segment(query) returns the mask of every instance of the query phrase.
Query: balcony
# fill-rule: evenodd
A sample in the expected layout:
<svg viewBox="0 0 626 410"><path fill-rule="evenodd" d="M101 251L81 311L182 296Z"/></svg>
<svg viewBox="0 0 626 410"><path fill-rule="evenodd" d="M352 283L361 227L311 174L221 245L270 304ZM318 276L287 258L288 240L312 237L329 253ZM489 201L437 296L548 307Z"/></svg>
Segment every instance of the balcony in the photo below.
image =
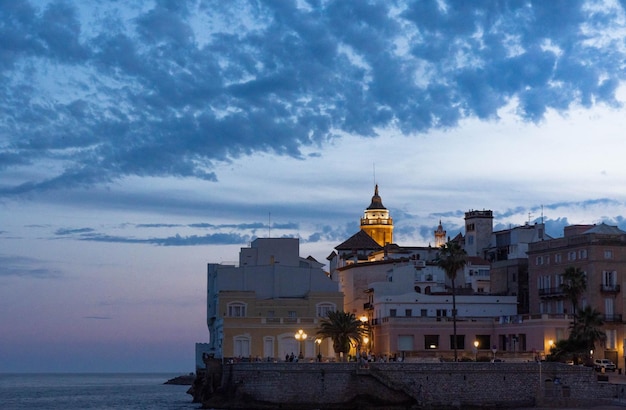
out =
<svg viewBox="0 0 626 410"><path fill-rule="evenodd" d="M368 303L364 303L364 310L373 310L374 307L372 303L366 302Z"/></svg>
<svg viewBox="0 0 626 410"><path fill-rule="evenodd" d="M604 317L603 318L605 323L621 323L622 321L622 315L620 314L613 314L611 315L604 315Z"/></svg>
<svg viewBox="0 0 626 410"><path fill-rule="evenodd" d="M613 293L615 294L620 292L620 285L616 284L601 284L600 287L600 291L603 293Z"/></svg>
<svg viewBox="0 0 626 410"><path fill-rule="evenodd" d="M543 298L556 297L563 297L565 294L562 288L558 287L553 287L549 288L542 288L538 289L539 296Z"/></svg>

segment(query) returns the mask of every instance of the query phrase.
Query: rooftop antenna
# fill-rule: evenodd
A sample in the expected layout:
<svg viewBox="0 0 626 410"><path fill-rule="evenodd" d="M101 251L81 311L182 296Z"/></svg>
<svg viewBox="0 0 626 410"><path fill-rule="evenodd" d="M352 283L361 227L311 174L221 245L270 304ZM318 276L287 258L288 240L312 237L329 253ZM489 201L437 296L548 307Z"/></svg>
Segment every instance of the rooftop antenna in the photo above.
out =
<svg viewBox="0 0 626 410"><path fill-rule="evenodd" d="M374 183L376 186L376 176L375 167L375 163L373 163L373 175Z"/></svg>

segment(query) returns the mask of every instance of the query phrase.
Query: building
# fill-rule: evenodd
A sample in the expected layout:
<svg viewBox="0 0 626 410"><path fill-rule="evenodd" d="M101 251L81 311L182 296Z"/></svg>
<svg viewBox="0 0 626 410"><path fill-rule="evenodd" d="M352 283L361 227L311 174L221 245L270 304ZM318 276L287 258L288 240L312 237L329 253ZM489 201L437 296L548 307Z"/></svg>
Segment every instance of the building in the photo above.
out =
<svg viewBox="0 0 626 410"><path fill-rule="evenodd" d="M506 295L515 295L518 299L518 314L529 313L530 309L528 273L528 257L527 252L531 243L552 239L545 232L545 227L543 223L527 224L499 231L493 232L490 242L485 251L486 258L490 263L490 280L491 292Z"/></svg>
<svg viewBox="0 0 626 410"><path fill-rule="evenodd" d="M476 256L484 258L484 249L488 247L493 230L493 214L491 210L475 211L477 210L471 210L465 213L465 227L464 248L468 255L469 256Z"/></svg>
<svg viewBox="0 0 626 410"><path fill-rule="evenodd" d="M624 355L624 295L621 291L621 285L626 279L626 233L615 226L610 226L603 223L598 225L573 225L564 227L564 237L531 243L528 250L529 266L530 313L564 315L572 313L572 306L560 286L563 282L562 275L567 267L580 268L586 275L587 285L579 303L579 308L590 306L602 313L605 323L604 328L607 338L603 345L596 345L595 358L608 358L617 364L622 362ZM557 339L564 339L569 335L566 329L557 335Z"/></svg>
<svg viewBox="0 0 626 410"><path fill-rule="evenodd" d="M341 310L344 296L339 292L337 283L331 280L323 269L323 265L311 257L303 258L299 256L299 238L260 238L253 241L250 247L241 248L238 265L208 264L207 283L207 323L210 335L209 350L216 358L232 358L246 360L284 360L286 355L301 354L307 359L315 357L319 351L325 357L334 355L330 341L326 340L320 345L316 345L314 336L318 328L319 322L329 310ZM297 340L295 336L300 329L307 337L303 340Z"/></svg>

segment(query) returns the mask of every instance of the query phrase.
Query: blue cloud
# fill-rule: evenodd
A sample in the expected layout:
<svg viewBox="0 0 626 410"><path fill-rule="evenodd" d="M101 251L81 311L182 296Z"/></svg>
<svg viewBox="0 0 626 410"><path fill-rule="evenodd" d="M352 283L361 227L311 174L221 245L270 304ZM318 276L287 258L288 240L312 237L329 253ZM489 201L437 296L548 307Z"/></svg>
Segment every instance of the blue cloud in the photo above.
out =
<svg viewBox="0 0 626 410"><path fill-rule="evenodd" d="M616 10L590 10L583 1L431 2L310 2L306 8L290 1L253 3L221 2L158 2L150 7L119 10L120 4L89 4L80 8L96 7L86 24L75 1L42 3L24 0L3 3L0 13L3 40L0 44L0 107L6 120L0 123L0 170L41 169L42 163L57 163L62 171L48 177L2 179L0 195L6 196L108 183L127 176L174 176L216 181L215 164L258 152L269 152L306 160L302 147L321 147L343 131L374 138L378 130L394 126L409 135L457 125L463 118L497 119L498 110L516 98L520 118L540 122L549 108L562 112L573 104L618 106L615 95L619 83L626 78L622 65L625 56L621 48L594 42L591 33L612 33L621 24ZM203 18L217 23L198 27Z"/></svg>

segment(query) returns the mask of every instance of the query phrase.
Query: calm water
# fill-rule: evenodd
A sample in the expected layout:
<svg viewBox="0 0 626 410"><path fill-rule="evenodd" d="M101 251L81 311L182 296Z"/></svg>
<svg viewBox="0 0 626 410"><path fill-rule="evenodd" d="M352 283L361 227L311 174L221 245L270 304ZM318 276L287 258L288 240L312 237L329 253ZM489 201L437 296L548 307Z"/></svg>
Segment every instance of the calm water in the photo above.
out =
<svg viewBox="0 0 626 410"><path fill-rule="evenodd" d="M178 376L178 374L0 374L0 409L5 410L31 409L64 410L91 409L198 409L201 405L191 403L191 396L185 393L190 386L166 385L162 384L169 379Z"/></svg>

